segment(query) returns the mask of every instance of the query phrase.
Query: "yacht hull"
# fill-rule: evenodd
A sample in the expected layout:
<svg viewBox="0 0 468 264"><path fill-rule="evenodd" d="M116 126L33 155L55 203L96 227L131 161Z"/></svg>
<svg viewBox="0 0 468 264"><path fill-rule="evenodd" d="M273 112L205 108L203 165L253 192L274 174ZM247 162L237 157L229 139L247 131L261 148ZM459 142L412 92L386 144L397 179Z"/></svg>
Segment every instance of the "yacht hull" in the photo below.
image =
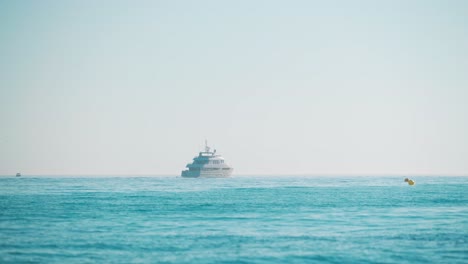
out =
<svg viewBox="0 0 468 264"><path fill-rule="evenodd" d="M232 174L233 169L232 168L228 170L203 171L194 171L186 170L182 171L181 177L190 178L227 178L231 176Z"/></svg>

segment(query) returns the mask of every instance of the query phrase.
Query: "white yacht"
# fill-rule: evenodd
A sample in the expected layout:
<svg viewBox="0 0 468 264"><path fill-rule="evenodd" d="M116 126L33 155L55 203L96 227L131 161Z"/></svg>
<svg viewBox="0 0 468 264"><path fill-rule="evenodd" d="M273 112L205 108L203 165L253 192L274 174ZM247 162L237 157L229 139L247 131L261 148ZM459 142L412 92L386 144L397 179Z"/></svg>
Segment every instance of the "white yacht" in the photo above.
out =
<svg viewBox="0 0 468 264"><path fill-rule="evenodd" d="M216 154L216 150L211 152L205 140L205 151L199 152L199 155L193 158L193 162L186 165L186 167L189 169L182 171L181 177L189 177L193 178L200 177L204 177L223 178L231 176L233 168L228 165L224 162L224 158L220 155Z"/></svg>

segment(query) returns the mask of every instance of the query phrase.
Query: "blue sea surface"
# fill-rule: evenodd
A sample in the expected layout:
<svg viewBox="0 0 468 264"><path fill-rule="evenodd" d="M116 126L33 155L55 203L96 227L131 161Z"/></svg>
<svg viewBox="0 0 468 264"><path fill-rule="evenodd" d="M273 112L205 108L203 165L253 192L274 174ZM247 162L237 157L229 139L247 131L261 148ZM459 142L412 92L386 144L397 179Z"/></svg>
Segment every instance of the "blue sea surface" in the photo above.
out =
<svg viewBox="0 0 468 264"><path fill-rule="evenodd" d="M0 177L0 263L316 263L468 263L468 177L414 177L416 186L408 186L401 177L234 177L226 179L188 179L177 177L43 177Z"/></svg>

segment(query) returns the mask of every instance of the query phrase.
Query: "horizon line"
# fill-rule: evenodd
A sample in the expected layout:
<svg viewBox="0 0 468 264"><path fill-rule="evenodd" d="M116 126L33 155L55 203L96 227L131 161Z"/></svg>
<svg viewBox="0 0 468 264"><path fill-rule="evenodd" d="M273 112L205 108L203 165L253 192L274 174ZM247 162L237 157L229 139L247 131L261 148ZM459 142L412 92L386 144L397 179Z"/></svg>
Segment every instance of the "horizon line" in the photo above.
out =
<svg viewBox="0 0 468 264"><path fill-rule="evenodd" d="M309 174L304 174L299 174L236 174L227 178L244 177L409 177L407 176L414 177L468 177L468 174L384 174L382 173L374 174L317 174L313 173ZM99 177L167 177L182 177L178 174L112 174L25 174L21 173L21 177L33 176L36 177ZM0 174L0 177L16 177L16 174Z"/></svg>

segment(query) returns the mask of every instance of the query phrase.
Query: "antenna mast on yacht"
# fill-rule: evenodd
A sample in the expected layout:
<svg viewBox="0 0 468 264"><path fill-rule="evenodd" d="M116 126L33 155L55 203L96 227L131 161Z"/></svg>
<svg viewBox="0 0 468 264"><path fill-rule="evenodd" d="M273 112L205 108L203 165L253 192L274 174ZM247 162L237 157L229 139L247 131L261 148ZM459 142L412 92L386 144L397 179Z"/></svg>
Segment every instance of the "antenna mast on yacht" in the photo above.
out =
<svg viewBox="0 0 468 264"><path fill-rule="evenodd" d="M205 152L209 152L210 149L207 144L207 140L205 138Z"/></svg>

